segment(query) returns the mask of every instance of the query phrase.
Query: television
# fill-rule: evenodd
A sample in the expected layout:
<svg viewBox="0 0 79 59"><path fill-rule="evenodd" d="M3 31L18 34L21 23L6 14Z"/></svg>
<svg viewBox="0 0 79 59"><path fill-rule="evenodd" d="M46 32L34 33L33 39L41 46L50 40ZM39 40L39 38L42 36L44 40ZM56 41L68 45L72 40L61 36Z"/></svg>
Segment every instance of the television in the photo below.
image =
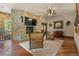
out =
<svg viewBox="0 0 79 59"><path fill-rule="evenodd" d="M36 26L37 22L37 20L32 18L26 17L25 18L25 25L34 26Z"/></svg>
<svg viewBox="0 0 79 59"><path fill-rule="evenodd" d="M36 26L37 23L36 19L32 19L32 25L35 26Z"/></svg>

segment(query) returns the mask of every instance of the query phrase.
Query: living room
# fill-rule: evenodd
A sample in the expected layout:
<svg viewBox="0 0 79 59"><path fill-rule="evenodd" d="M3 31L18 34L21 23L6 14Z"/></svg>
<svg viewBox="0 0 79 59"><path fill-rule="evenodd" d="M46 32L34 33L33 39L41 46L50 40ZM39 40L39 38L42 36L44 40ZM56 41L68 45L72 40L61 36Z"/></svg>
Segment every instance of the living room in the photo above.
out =
<svg viewBox="0 0 79 59"><path fill-rule="evenodd" d="M75 42L74 41L74 24L76 16L76 4L74 3L11 3L13 4L5 3L1 4L0 5L0 6L8 8L10 8L11 14L10 12L11 16L11 20L10 18L11 22L11 28L9 29L13 30L11 32L11 39L7 40L1 40L0 43L1 41L1 46L5 46L4 48L0 48L2 49L1 55L16 55L23 56L21 55L25 56L29 55L40 56L48 56L65 55L79 55L75 52L77 51ZM73 47L75 48L73 48L71 52L71 49ZM4 49L5 52L2 51ZM67 52L66 50L67 48ZM14 46L16 47L13 47Z"/></svg>

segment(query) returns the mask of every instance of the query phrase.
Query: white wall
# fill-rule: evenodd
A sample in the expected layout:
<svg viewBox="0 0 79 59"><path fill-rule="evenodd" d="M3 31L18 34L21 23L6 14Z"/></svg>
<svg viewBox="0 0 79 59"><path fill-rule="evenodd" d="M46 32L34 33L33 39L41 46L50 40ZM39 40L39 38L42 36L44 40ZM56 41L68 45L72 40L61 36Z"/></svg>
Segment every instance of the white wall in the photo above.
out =
<svg viewBox="0 0 79 59"><path fill-rule="evenodd" d="M49 27L49 23L52 23L52 25L54 21L59 20L63 20L63 28L64 36L74 36L74 28L75 14L75 4L70 4L68 7L68 5L59 10L57 10L57 14L51 17L43 16L43 18L42 22L44 22L48 23L48 31L54 31L55 30L54 27L55 26ZM66 26L66 21L70 21L72 23L68 26ZM72 5L72 6L71 7L71 5ZM70 7L70 8L69 9L69 7Z"/></svg>

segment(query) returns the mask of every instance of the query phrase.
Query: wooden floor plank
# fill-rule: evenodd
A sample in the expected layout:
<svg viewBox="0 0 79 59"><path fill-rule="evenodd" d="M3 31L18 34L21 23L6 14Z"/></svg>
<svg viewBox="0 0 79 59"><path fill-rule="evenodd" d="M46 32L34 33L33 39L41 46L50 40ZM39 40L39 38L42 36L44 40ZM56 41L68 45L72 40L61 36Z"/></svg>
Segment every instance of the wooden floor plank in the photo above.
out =
<svg viewBox="0 0 79 59"><path fill-rule="evenodd" d="M75 43L73 38L63 38L64 42L62 45L62 46L59 51L58 50L57 56L77 56L77 51Z"/></svg>
<svg viewBox="0 0 79 59"><path fill-rule="evenodd" d="M12 56L31 56L33 55L24 49L19 45L20 42L12 40L7 40L7 42L3 41L0 41L0 55L7 54L5 55Z"/></svg>

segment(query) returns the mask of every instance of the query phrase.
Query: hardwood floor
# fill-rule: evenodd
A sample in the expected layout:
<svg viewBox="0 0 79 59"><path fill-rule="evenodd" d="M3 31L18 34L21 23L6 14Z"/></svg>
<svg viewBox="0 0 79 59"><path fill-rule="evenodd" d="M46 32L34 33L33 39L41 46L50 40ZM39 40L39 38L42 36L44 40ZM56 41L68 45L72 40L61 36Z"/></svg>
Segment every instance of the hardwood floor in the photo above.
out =
<svg viewBox="0 0 79 59"><path fill-rule="evenodd" d="M20 42L12 40L8 40L7 42L1 41L0 42L0 55L8 53L7 55L12 56L32 56L32 54L31 54L27 51L25 50L21 47L19 45ZM64 43L63 43L61 48L60 49L57 54L57 56L77 56L77 51L74 40L73 38L62 38L63 41L64 39Z"/></svg>
<svg viewBox="0 0 79 59"><path fill-rule="evenodd" d="M27 51L20 46L19 45L20 42L12 40L9 40L5 41L0 41L0 57L1 55L4 56L32 56L32 54Z"/></svg>
<svg viewBox="0 0 79 59"><path fill-rule="evenodd" d="M63 42L62 46L57 54L57 56L77 56L77 51L74 40L73 38L61 38L64 40L64 44Z"/></svg>

